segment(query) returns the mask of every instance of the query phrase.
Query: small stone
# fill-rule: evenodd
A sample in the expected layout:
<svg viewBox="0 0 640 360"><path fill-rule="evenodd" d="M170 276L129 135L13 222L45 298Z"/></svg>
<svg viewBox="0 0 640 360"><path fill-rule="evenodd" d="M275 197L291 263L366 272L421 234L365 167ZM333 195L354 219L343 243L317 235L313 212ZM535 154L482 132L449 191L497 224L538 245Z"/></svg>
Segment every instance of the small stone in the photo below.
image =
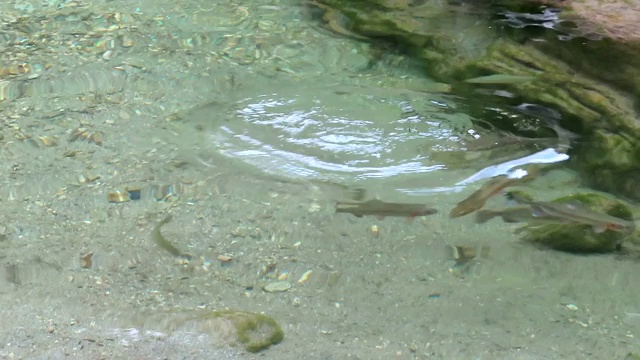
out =
<svg viewBox="0 0 640 360"><path fill-rule="evenodd" d="M566 304L565 307L570 310L573 311L579 310L578 309L578 307L574 304Z"/></svg>
<svg viewBox="0 0 640 360"><path fill-rule="evenodd" d="M135 44L134 40L127 36L123 36L121 39L121 46L125 48L127 48L131 47Z"/></svg>
<svg viewBox="0 0 640 360"><path fill-rule="evenodd" d="M307 270L306 272L302 274L298 281L299 284L303 284L306 283L309 277L312 273L312 270Z"/></svg>
<svg viewBox="0 0 640 360"><path fill-rule="evenodd" d="M88 269L92 267L92 260L93 252L91 252L81 257L81 267L85 269Z"/></svg>
<svg viewBox="0 0 640 360"><path fill-rule="evenodd" d="M310 204L307 210L310 214L311 213L317 212L322 208L320 204L314 202Z"/></svg>
<svg viewBox="0 0 640 360"><path fill-rule="evenodd" d="M292 284L287 281L275 281L269 283L263 287L263 290L270 293L275 292L283 292L289 290L292 286Z"/></svg>
<svg viewBox="0 0 640 360"><path fill-rule="evenodd" d="M231 236L236 237L245 237L248 235L246 229L241 227L238 227L230 231Z"/></svg>

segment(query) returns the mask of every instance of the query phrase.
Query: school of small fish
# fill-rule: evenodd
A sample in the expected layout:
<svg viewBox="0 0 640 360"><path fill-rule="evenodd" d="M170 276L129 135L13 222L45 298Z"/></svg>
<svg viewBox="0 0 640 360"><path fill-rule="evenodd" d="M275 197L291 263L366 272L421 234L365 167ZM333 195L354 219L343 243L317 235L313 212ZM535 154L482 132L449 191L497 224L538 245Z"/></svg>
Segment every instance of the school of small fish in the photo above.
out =
<svg viewBox="0 0 640 360"><path fill-rule="evenodd" d="M449 213L449 218L457 218L476 212L476 223L481 224L485 223L496 217L501 217L505 223L524 223L530 226L536 226L548 224L577 224L590 225L595 234L607 231L615 231L630 235L636 228L634 221L615 217L605 213L595 211L576 200L569 202L556 202L534 201L523 196L516 192L506 192L507 188L526 184L544 173L549 168L544 168L539 164L528 164L514 167L506 174L502 174L491 177L476 191L458 203ZM381 219L387 216L398 216L412 219L419 216L425 216L438 213L436 209L424 204L410 203L393 203L375 199L366 201L336 202L336 213L350 213L357 217L368 215L376 216ZM569 147L569 143L574 135L558 127L556 123L551 121L549 126L556 131L558 138L555 150L563 154ZM503 193L512 201L518 205L499 210L482 209L490 198Z"/></svg>
<svg viewBox="0 0 640 360"><path fill-rule="evenodd" d="M479 189L457 204L449 213L449 218L457 218L476 212L476 223L481 224L500 216L506 223L526 223L530 225L559 224L583 224L590 225L595 233L601 233L608 230L622 232L628 234L636 230L634 221L623 219L592 210L577 200L565 203L532 201L520 196L514 192L508 192L504 194L520 205L500 210L491 210L483 208L488 199L504 192L507 187L519 185L532 180L537 175L530 171L527 176L519 178L510 178L506 175L502 175L491 178ZM357 217L368 215L375 216L379 219L389 216L405 217L412 219L416 217L436 214L438 210L425 204L384 202L378 198L366 201L336 202L336 213L349 213Z"/></svg>

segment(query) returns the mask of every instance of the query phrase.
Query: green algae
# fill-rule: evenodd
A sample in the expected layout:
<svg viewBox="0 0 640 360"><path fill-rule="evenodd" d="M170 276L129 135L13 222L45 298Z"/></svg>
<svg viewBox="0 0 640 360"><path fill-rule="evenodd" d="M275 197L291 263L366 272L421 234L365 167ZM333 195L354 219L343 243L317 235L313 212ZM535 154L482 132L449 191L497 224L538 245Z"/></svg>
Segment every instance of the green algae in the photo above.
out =
<svg viewBox="0 0 640 360"><path fill-rule="evenodd" d="M230 321L235 328L238 342L242 344L247 351L254 353L259 352L281 342L284 338L284 332L276 321L272 318L262 314L231 310L224 310L222 311L214 311L203 315L199 320L204 320L212 318L223 319Z"/></svg>
<svg viewBox="0 0 640 360"><path fill-rule="evenodd" d="M177 248L167 239L163 236L161 232L161 228L166 224L172 220L172 216L168 215L156 225L152 231L152 238L157 245L161 248L167 251L171 254L178 257L181 256L189 256L184 254Z"/></svg>
<svg viewBox="0 0 640 360"><path fill-rule="evenodd" d="M214 346L240 346L249 352L255 353L263 351L274 345L284 341L284 332L276 320L264 314L230 309L216 311L196 309L171 309L166 311L143 314L140 326L150 329L172 333L183 333L207 335Z"/></svg>
<svg viewBox="0 0 640 360"><path fill-rule="evenodd" d="M640 166L640 126L637 121L637 110L633 100L640 92L640 56L640 44L611 41L558 41L553 31L545 31L546 41L530 41L525 29L498 32L497 27L474 25L474 29L483 28L481 32L467 31L462 39L458 35L461 26L483 20L464 14L456 14L455 30L441 20L450 16L451 7L429 3L419 5L393 0L319 0L324 4L338 11L349 19L350 31L372 38L390 40L408 53L424 61L426 73L437 81L454 84L453 93L472 99L477 98L477 87L494 88L497 84L468 84L465 79L493 79L502 74L518 79L533 79L529 81L500 83L500 90L508 91L520 102L539 104L559 111L563 115L559 125L581 135L580 142L572 145L570 166L584 175L594 188L635 199L640 199L640 186L631 178L637 178L637 170ZM539 11L538 4L506 0L501 0L482 5L489 11L500 8L525 13ZM474 116L483 117L486 101L478 101L478 105L467 110ZM490 121L499 127L506 125L493 116ZM516 31L521 36L508 36Z"/></svg>

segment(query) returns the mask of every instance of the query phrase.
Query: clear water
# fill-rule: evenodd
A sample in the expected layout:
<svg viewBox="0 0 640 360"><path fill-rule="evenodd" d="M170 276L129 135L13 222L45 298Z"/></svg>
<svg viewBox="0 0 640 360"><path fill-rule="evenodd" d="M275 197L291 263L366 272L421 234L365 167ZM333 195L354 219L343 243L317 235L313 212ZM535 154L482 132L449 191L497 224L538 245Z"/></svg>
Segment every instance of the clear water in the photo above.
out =
<svg viewBox="0 0 640 360"><path fill-rule="evenodd" d="M197 332L178 332L164 314L179 311L232 308L272 315L284 327L285 341L263 353L274 358L498 358L576 358L608 349L622 355L637 347L636 264L611 257L588 258L542 250L518 243L511 225L496 223L479 226L468 219L448 220L449 209L477 188L477 181L509 170L495 166L522 157L529 162L565 160L527 147L496 158L465 154L468 138L489 133L464 111L465 101L424 76L422 66L393 51L381 54L373 45L338 36L323 28L309 5L295 1L107 1L21 0L0 4L2 65L6 68L26 62L30 72L13 76L8 69L0 80L0 109L4 121L2 157L2 256L0 357L39 358L178 358L240 358L256 356L206 339ZM367 198L428 203L439 209L438 215L418 220L359 218L334 214L334 201L349 199L343 188L365 188ZM577 178L561 168L532 184L530 191L550 197L575 191ZM449 245L490 246L491 254L460 274L446 251ZM190 264L181 263L153 243L152 229L168 213L175 218L162 232L193 258ZM141 188L142 200L109 204L107 193ZM264 293L262 286L279 278L290 281L294 288L284 293ZM456 34L473 50L476 36ZM479 22L471 15L457 23L464 27ZM93 252L93 266L83 266L82 257ZM56 140L57 146L45 147L43 138ZM217 260L220 255L231 256L231 263ZM308 282L298 279L312 269Z"/></svg>

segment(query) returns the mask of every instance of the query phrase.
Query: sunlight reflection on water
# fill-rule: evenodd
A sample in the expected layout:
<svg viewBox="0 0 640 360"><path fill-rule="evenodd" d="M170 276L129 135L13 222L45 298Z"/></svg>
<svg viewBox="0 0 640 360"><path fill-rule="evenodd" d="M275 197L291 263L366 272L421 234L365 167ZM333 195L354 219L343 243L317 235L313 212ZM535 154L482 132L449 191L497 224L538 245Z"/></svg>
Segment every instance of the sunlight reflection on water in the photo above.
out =
<svg viewBox="0 0 640 360"><path fill-rule="evenodd" d="M418 152L419 146L450 146L457 141L452 130L416 114L403 112L402 101L359 95L353 97L339 96L328 92L314 95L299 94L286 96L280 94L266 95L241 101L233 120L226 123L210 138L224 155L241 159L265 171L293 177L312 177L339 180L346 176L356 180L392 177L404 174L426 173L445 168L444 164L430 163L428 157Z"/></svg>

